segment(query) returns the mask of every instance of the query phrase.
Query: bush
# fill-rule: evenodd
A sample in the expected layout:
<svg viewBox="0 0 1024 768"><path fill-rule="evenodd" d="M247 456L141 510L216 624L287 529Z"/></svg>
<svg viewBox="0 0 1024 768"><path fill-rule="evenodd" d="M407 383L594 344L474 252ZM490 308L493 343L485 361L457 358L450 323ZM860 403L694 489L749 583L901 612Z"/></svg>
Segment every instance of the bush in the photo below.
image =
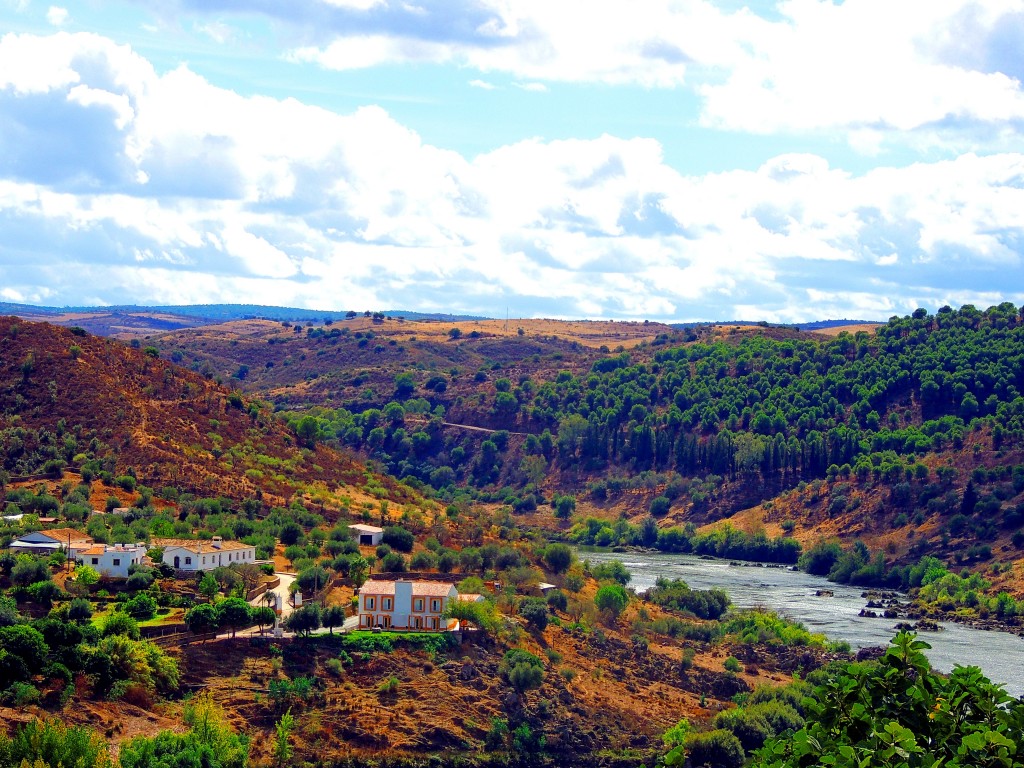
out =
<svg viewBox="0 0 1024 768"><path fill-rule="evenodd" d="M737 673L741 671L742 667L738 659L733 656L729 656L725 661L723 665L725 670L732 673Z"/></svg>
<svg viewBox="0 0 1024 768"><path fill-rule="evenodd" d="M139 594L124 603L124 610L128 615L137 620L145 620L153 618L156 614L157 606L156 601L150 596L146 594Z"/></svg>
<svg viewBox="0 0 1024 768"><path fill-rule="evenodd" d="M408 553L412 551L415 541L415 537L411 532L400 526L392 526L384 529L382 538L382 542L388 545L393 549L402 552Z"/></svg>
<svg viewBox="0 0 1024 768"><path fill-rule="evenodd" d="M564 612L567 609L568 601L566 594L560 590L556 589L548 592L546 599L548 605L552 610L556 610Z"/></svg>
<svg viewBox="0 0 1024 768"><path fill-rule="evenodd" d="M116 611L108 615L103 623L101 632L104 637L113 636L125 636L135 640L140 639L140 632L137 621L126 613Z"/></svg>
<svg viewBox="0 0 1024 768"><path fill-rule="evenodd" d="M666 496L662 495L657 497L651 502L649 510L651 515L655 517L661 517L665 515L669 512L671 505L671 500Z"/></svg>
<svg viewBox="0 0 1024 768"><path fill-rule="evenodd" d="M567 545L559 543L551 543L544 549L543 558L552 571L558 574L564 573L572 565L573 559L572 551Z"/></svg>
<svg viewBox="0 0 1024 768"><path fill-rule="evenodd" d="M629 598L628 594L624 588L619 584L607 584L599 588L595 596L595 604L601 611L609 611L616 619L627 605Z"/></svg>
<svg viewBox="0 0 1024 768"><path fill-rule="evenodd" d="M539 631L543 631L546 627L548 623L548 610L547 603L543 598L527 597L520 603L519 610L520 616L524 618L530 626Z"/></svg>
<svg viewBox="0 0 1024 768"><path fill-rule="evenodd" d="M685 748L692 765L697 766L711 765L717 768L740 768L745 760L744 750L740 742L734 734L724 729L718 729L701 733L692 733L686 738Z"/></svg>

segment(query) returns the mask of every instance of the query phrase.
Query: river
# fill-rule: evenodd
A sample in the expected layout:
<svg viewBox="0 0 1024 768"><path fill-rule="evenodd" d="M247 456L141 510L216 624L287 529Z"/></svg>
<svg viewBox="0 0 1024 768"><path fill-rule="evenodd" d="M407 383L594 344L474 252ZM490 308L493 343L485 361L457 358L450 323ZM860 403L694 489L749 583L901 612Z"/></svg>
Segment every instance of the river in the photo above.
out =
<svg viewBox="0 0 1024 768"><path fill-rule="evenodd" d="M617 552L584 548L577 552L579 559L596 563L617 560L622 561L632 575L629 586L639 592L654 586L658 577L679 578L695 589L723 588L737 608L762 606L803 624L811 631L823 634L830 639L847 641L854 649L870 646L887 646L895 632L894 625L898 620L858 616L866 601L862 596L863 588L834 584L822 578L782 567L731 564L727 560L705 559L694 555L639 552ZM956 664L978 666L990 680L1004 684L1007 691L1016 697L1024 694L1024 639L1010 633L977 629L951 623L940 623L943 631L919 633L919 637L933 646L926 654L936 670L948 673ZM817 590L832 590L833 597L816 596Z"/></svg>

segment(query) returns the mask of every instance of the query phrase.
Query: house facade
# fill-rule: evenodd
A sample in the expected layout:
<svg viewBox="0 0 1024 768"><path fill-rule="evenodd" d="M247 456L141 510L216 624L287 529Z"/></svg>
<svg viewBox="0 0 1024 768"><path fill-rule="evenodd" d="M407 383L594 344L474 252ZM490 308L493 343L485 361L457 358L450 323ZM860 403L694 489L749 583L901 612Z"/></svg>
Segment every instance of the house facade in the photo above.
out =
<svg viewBox="0 0 1024 768"><path fill-rule="evenodd" d="M383 535L383 528L362 524L352 524L349 528L357 542L361 546L376 546L381 543Z"/></svg>
<svg viewBox="0 0 1024 768"><path fill-rule="evenodd" d="M458 621L445 619L443 615L450 601L458 600L458 591L453 583L423 580L370 580L364 584L359 593L359 627L365 629L376 627L395 630L426 631L446 631L450 624L458 625Z"/></svg>
<svg viewBox="0 0 1024 768"><path fill-rule="evenodd" d="M240 563L256 563L256 547L236 541L224 541L218 536L210 540L153 539L153 546L163 547L162 562L179 571L193 572L210 570L214 568Z"/></svg>
<svg viewBox="0 0 1024 768"><path fill-rule="evenodd" d="M50 554L62 549L70 552L93 545L93 539L85 533L69 528L53 529L28 533L13 541L10 546L11 550L19 553Z"/></svg>
<svg viewBox="0 0 1024 768"><path fill-rule="evenodd" d="M148 551L145 545L141 544L133 545L117 545L111 546L102 544L75 550L74 557L79 563L91 566L103 576L115 578L127 578L131 565L141 565Z"/></svg>

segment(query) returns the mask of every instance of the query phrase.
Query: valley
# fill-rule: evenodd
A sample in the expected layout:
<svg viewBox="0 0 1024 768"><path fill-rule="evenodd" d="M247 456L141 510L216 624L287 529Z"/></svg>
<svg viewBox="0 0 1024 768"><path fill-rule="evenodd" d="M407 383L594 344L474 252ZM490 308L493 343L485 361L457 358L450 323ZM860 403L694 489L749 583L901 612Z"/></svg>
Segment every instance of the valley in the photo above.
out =
<svg viewBox="0 0 1024 768"><path fill-rule="evenodd" d="M84 325L87 315L61 317L65 327L12 316L0 319L0 424L4 545L53 530L90 538L80 549L96 556L139 545L149 560L127 579L102 577L88 585L63 557L11 552L0 564L0 630L36 649L4 652L0 701L9 724L49 722L66 744L98 735L122 766L160 765L170 751L224 753L220 765L648 765L701 755L738 767L773 737L815 725L800 698L837 677L853 656L842 637L822 637L775 614L781 605L732 606L718 583L690 584L627 572L620 561L686 555L772 562L862 590L906 590L917 618L1022 631L1024 561L1024 318L1014 305L919 312L878 325L805 331L786 326L466 319L416 320L378 312L292 320L200 318L152 314L146 323ZM459 635L335 630L359 615L357 593L368 581L449 583L469 605L445 609ZM164 549L184 546L200 556L250 546L259 565L183 570L168 563ZM283 573L293 577L302 602L279 617L285 631L275 638L259 597ZM383 544L353 539L351 524L382 532ZM600 546L593 561L566 545ZM218 726L202 731L195 712Z"/></svg>

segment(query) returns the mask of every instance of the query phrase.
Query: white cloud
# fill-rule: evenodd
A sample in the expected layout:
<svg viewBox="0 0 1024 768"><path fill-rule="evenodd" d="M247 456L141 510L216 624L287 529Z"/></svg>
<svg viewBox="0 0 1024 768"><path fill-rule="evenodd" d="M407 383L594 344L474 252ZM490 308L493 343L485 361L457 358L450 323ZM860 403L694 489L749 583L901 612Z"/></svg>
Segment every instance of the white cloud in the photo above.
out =
<svg viewBox="0 0 1024 768"><path fill-rule="evenodd" d="M1021 303L1024 295L1004 278L1021 270L1020 242L1024 241L1024 155L1005 153L851 174L810 153L780 155L756 170L685 176L668 166L653 139L529 140L469 158L431 145L376 106L342 115L290 99L244 96L213 85L184 66L161 75L133 50L96 36L58 34L44 38L10 35L0 38L0 92L9 124L25 126L26 146L0 145L19 170L0 175L0 282L11 296L38 297L49 289L58 303L80 303L84 296L108 296L110 301L240 301L328 307L433 307L488 314L511 296L531 314L699 318L760 317L790 321L825 316L885 317L927 300L955 304L957 297L993 296ZM30 130L38 99L46 99L56 126L70 126L59 142L82 145L83 151L54 159L41 133ZM4 67L24 55L36 66Z"/></svg>
<svg viewBox="0 0 1024 768"><path fill-rule="evenodd" d="M512 84L518 88L525 91L540 92L547 92L548 90L547 86L539 82L516 82Z"/></svg>
<svg viewBox="0 0 1024 768"><path fill-rule="evenodd" d="M1021 0L996 0L983 4L968 0L949 0L927 3L886 4L856 0L838 4L816 0L788 0L779 4L781 20L761 21L744 28L721 68L727 75L723 82L704 84L699 89L705 100L704 121L711 126L762 133L849 128L852 145L869 153L877 151L880 131L913 131L945 122L973 121L997 123L1024 118L1024 95L1018 78L977 65L979 53L983 59L991 37L1007 13L1024 13ZM950 41L959 37L969 11L977 49L969 55L950 49Z"/></svg>
<svg viewBox="0 0 1024 768"><path fill-rule="evenodd" d="M46 15L47 22L53 26L60 27L64 25L68 20L69 14L66 8L55 6L50 6Z"/></svg>
<svg viewBox="0 0 1024 768"><path fill-rule="evenodd" d="M485 90L495 90L497 86L489 82L482 80L478 79L474 79L469 81L469 85L473 87L478 88Z"/></svg>

